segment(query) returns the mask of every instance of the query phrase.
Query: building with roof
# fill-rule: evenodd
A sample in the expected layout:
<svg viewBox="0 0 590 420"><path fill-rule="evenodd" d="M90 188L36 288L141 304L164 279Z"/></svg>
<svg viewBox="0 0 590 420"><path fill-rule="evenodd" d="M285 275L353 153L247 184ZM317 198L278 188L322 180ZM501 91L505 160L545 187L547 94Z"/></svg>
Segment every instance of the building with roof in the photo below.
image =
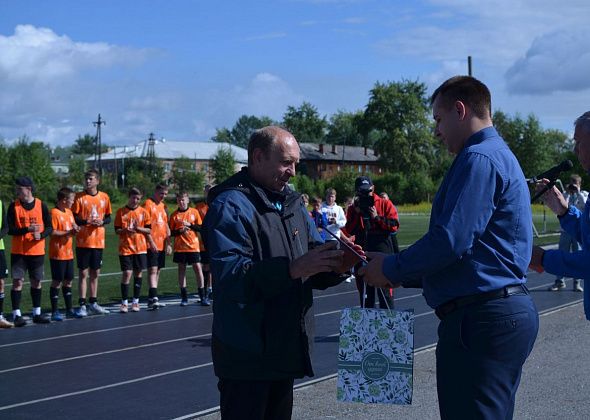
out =
<svg viewBox="0 0 590 420"><path fill-rule="evenodd" d="M359 174L383 174L383 169L380 164L378 155L370 148L358 146L329 145L312 143L300 143L300 163L298 167L299 173L306 175L313 179L325 179L330 178L342 171L351 170Z"/></svg>
<svg viewBox="0 0 590 420"><path fill-rule="evenodd" d="M181 158L187 158L193 161L193 169L197 172L204 172L206 183L213 183L214 175L211 170L211 164L219 149L225 148L233 152L236 163L236 172L243 166L247 165L247 150L228 143L221 143L209 141L180 141L158 140L151 138L152 141L146 140L130 146L114 146L108 152L101 154L101 165L103 171L117 174L124 171L125 159L134 158L141 158L148 159L150 155L150 142L153 147L153 154L162 166L165 180L171 177L174 162ZM86 159L89 166L95 166L95 156Z"/></svg>

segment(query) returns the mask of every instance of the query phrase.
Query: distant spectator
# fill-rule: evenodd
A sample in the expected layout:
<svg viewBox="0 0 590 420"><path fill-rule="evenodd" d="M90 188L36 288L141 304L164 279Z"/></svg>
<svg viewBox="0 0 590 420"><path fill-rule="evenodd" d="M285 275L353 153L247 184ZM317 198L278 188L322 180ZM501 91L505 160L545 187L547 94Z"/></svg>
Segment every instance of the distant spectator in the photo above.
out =
<svg viewBox="0 0 590 420"><path fill-rule="evenodd" d="M340 231L346 224L346 216L342 208L336 202L336 190L333 188L328 188L325 193L325 202L321 206L321 212L325 215L328 222L327 229L338 237L340 237ZM338 240L329 234L326 234L326 240Z"/></svg>
<svg viewBox="0 0 590 420"><path fill-rule="evenodd" d="M319 197L315 197L311 199L312 209L310 214L320 235L324 241L328 240L331 236L325 231L328 227L328 221L325 214L321 210L322 202Z"/></svg>

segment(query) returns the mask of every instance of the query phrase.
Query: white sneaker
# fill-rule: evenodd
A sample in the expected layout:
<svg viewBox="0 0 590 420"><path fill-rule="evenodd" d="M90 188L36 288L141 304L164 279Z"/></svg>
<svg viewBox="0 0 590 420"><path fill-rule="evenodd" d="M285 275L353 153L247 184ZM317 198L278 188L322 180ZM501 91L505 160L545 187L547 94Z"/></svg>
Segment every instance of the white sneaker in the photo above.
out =
<svg viewBox="0 0 590 420"><path fill-rule="evenodd" d="M347 278L345 280L346 283L351 283L353 279L354 280L355 280L355 276L353 275L352 275Z"/></svg>
<svg viewBox="0 0 590 420"><path fill-rule="evenodd" d="M109 310L106 309L101 306L96 302L95 303L87 305L87 310L90 315L100 315L109 314Z"/></svg>

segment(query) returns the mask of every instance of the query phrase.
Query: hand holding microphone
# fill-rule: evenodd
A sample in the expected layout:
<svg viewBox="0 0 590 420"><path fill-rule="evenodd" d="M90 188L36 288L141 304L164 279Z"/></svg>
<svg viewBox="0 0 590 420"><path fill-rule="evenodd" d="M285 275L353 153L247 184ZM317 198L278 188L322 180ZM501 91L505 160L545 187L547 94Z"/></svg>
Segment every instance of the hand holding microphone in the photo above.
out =
<svg viewBox="0 0 590 420"><path fill-rule="evenodd" d="M573 168L573 163L569 160L565 160L558 165L551 168L535 177L525 180L529 183L537 184L536 193L531 200L531 204L552 188L561 196L561 193L554 186L558 176L563 172L567 171ZM555 212L556 210L550 206L551 209ZM547 201L549 197L545 197ZM567 210L567 202L566 204L566 212ZM545 179L548 182L544 182Z"/></svg>

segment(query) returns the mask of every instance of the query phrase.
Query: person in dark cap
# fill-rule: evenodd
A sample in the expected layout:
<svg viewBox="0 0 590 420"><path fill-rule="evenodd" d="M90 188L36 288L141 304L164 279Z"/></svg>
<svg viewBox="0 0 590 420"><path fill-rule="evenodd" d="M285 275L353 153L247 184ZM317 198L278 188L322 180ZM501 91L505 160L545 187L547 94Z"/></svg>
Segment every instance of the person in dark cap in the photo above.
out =
<svg viewBox="0 0 590 420"><path fill-rule="evenodd" d="M34 184L30 177L17 177L15 184L16 199L7 209L8 234L12 236L11 259L11 270L13 281L11 293L11 299L13 311L14 327L21 327L27 324L20 311L20 304L25 274L28 270L31 287L30 291L33 309L33 322L41 324L50 322L49 317L41 314L41 284L44 274L45 238L51 234L52 230L51 216L45 204L40 200L34 197Z"/></svg>
<svg viewBox="0 0 590 420"><path fill-rule="evenodd" d="M389 254L395 252L390 234L397 231L399 224L397 212L390 200L385 200L374 193L374 186L370 177L362 176L355 179L355 189L356 195L352 205L347 209L345 230L348 234L356 236L356 243L360 245L367 251L376 251ZM388 287L379 289L365 283L361 276L355 275L356 281L360 296L361 306L372 309L375 305L375 295L377 292L380 309L393 308L393 289Z"/></svg>

